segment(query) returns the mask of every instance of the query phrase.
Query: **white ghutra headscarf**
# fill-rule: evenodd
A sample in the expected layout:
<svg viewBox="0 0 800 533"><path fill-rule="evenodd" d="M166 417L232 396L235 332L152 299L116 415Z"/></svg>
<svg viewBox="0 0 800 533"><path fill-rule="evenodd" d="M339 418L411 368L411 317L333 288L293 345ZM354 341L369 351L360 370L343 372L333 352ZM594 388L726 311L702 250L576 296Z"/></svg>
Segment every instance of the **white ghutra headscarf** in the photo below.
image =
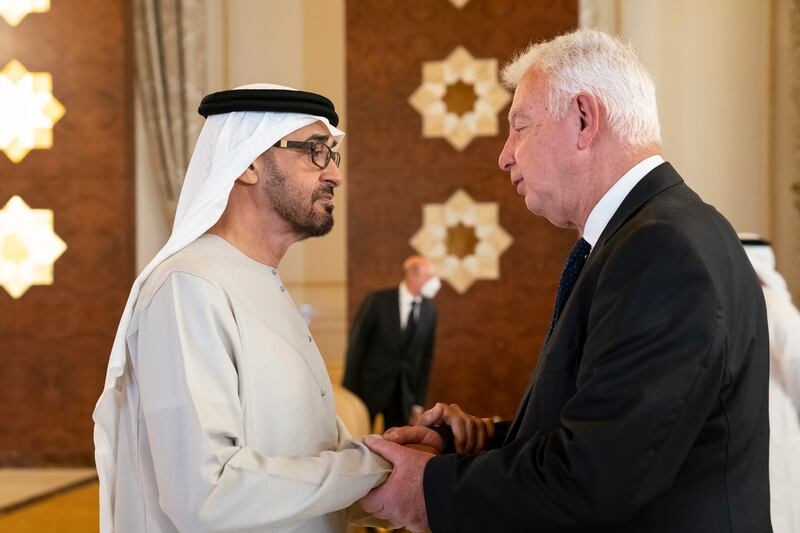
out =
<svg viewBox="0 0 800 533"><path fill-rule="evenodd" d="M769 243L763 239L760 235L752 233L738 233L744 249L762 285L766 287L782 298L787 299L791 302L791 295L787 287L787 283L783 277L776 269L776 259L773 251Z"/></svg>
<svg viewBox="0 0 800 533"><path fill-rule="evenodd" d="M208 116L200 133L182 187L172 232L167 242L143 270L134 282L119 325L111 352L103 391L93 412L94 428L95 460L100 484L100 528L102 533L109 533L113 530L114 488L116 481L116 459L118 444L118 426L123 397L122 379L129 357L126 342L127 332L140 290L151 273L159 264L201 236L218 221L227 205L228 197L237 178L263 153L288 134L318 121L322 122L337 141L345 135L325 117L303 113L238 111ZM236 88L296 91L291 88L272 84L255 84Z"/></svg>

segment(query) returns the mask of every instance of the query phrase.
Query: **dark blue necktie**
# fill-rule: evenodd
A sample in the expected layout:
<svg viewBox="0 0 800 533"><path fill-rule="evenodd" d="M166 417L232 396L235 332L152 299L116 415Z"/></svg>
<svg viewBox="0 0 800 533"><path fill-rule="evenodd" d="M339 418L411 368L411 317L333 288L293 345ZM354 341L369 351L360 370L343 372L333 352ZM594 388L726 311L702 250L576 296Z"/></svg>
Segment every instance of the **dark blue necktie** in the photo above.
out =
<svg viewBox="0 0 800 533"><path fill-rule="evenodd" d="M554 310L550 326L548 330L545 343L549 339L564 307L587 259L591 250L591 245L581 237L574 246L564 266L560 281Z"/></svg>

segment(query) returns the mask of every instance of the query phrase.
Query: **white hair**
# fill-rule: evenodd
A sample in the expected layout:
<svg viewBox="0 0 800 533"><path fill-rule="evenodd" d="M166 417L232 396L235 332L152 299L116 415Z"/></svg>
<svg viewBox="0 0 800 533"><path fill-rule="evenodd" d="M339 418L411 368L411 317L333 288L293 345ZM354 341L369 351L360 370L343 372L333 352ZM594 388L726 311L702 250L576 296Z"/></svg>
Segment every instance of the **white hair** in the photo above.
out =
<svg viewBox="0 0 800 533"><path fill-rule="evenodd" d="M525 74L533 69L540 70L548 76L548 107L551 118L560 119L565 115L569 103L576 94L584 92L594 95L605 109L609 128L624 144L638 146L661 141L660 130L654 85L650 76L640 61L631 45L600 31L588 29L581 29L555 38L549 41L531 44L526 50L517 53L503 69L502 75L504 84L514 90Z"/></svg>

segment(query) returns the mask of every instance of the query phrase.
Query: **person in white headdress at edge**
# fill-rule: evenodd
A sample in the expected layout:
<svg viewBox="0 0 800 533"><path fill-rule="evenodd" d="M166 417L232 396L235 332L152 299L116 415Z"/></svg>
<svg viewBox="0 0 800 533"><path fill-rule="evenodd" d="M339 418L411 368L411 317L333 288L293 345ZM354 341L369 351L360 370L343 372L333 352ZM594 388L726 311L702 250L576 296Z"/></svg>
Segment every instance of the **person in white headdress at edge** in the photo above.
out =
<svg viewBox="0 0 800 533"><path fill-rule="evenodd" d="M776 270L775 256L768 241L755 234L741 233L740 239L761 284L766 304L770 346L769 412L770 432L770 497L771 517L774 533L800 533L800 440L800 339L800 313L793 304L785 280Z"/></svg>
<svg viewBox="0 0 800 533"><path fill-rule="evenodd" d="M171 238L134 282L112 349L104 390L94 411L96 460L100 484L100 524L102 533L249 531L344 532L360 498L386 478L391 466L350 436L336 415L331 383L316 345L279 276L278 265L291 243L327 233L333 227L333 190L341 184L337 146L343 135L332 102L319 95L270 84L257 84L205 96L198 111L207 118L196 145L181 192Z"/></svg>

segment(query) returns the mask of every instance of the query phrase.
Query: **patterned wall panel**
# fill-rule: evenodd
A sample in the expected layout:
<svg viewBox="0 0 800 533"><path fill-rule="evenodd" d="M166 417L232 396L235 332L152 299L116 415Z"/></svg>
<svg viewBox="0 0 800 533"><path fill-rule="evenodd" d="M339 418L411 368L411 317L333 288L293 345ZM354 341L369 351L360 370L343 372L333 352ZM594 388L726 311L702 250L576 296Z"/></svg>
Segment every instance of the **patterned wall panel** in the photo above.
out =
<svg viewBox="0 0 800 533"><path fill-rule="evenodd" d="M446 283L436 301L439 311L436 352L428 400L456 402L477 414L512 415L534 365L549 322L561 267L576 236L572 232L554 229L548 222L530 214L496 163L507 133L507 104L499 112L500 132L493 136L476 136L460 151L445 138L423 138L422 116L408 101L422 83L422 69L425 62L442 61L460 46L479 59L496 58L501 65L519 48L531 41L547 38L571 29L577 24L577 1L545 0L472 0L458 8L448 0L351 0L347 5L347 36L348 154L346 184L348 192L348 309L351 320L366 292L398 283L402 259L415 252L408 242L423 225L423 204L443 204L460 188L476 202L496 202L499 208L499 225L508 232L514 243L501 255L498 280L477 280L461 295Z"/></svg>
<svg viewBox="0 0 800 533"><path fill-rule="evenodd" d="M17 194L33 209L52 209L55 233L67 244L67 249L55 263L52 286L31 286L17 301L0 289L0 427L0 465L93 464L91 412L102 387L107 360L117 325L134 273L133 196L132 75L130 52L130 3L125 0L54 1L50 12L28 15L15 28L0 19L0 66L16 58L31 72L50 72L53 94L67 111L53 129L53 147L31 151L18 165L0 155L0 206Z"/></svg>

